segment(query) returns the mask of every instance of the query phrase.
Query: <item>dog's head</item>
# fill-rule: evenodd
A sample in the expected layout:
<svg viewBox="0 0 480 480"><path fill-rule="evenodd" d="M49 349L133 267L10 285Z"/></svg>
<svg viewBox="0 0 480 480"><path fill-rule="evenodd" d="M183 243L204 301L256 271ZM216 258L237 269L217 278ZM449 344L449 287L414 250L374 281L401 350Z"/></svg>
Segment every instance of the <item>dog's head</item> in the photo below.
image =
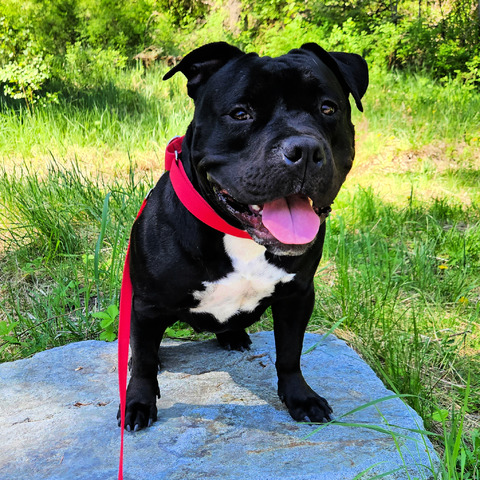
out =
<svg viewBox="0 0 480 480"><path fill-rule="evenodd" d="M254 53L246 54L237 48L225 43L212 43L195 50L165 75L164 80L181 71L187 78L188 95L195 101L195 114L184 141L184 161L190 162L194 181L204 197L229 223L242 225L255 240L275 254L296 255L304 253L313 243L319 230L320 218L328 211L352 165L354 154L354 132L348 95L352 95L357 107L362 110L361 100L368 85L367 63L357 54L327 52L312 42L277 58L261 57Z"/></svg>

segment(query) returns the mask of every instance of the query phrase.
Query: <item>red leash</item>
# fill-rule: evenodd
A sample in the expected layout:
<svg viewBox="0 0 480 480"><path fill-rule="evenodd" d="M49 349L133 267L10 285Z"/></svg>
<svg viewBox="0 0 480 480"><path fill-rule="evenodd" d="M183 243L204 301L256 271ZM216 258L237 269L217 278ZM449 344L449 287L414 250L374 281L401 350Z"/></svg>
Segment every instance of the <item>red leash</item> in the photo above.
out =
<svg viewBox="0 0 480 480"><path fill-rule="evenodd" d="M182 145L183 137L175 137L167 146L165 157L165 169L170 171L170 180L177 196L183 205L198 219L209 226L224 233L242 238L252 238L246 231L233 227L220 217L198 192L194 188L187 176L179 157ZM120 400L121 438L118 480L123 480L123 463L124 441L126 394L130 332L130 322L133 292L130 276L130 243L129 241L124 266L120 295L118 343L118 375ZM149 193L144 200L136 218L140 216L148 200Z"/></svg>
<svg viewBox="0 0 480 480"><path fill-rule="evenodd" d="M130 334L130 321L133 291L130 276L130 243L129 241L124 265L120 295L118 342L118 377L119 383L121 427L121 438L119 468L118 479L123 480L123 460L124 440L125 418L126 395L127 383L128 361ZM147 195L142 204L136 218L140 216L146 204L149 195Z"/></svg>

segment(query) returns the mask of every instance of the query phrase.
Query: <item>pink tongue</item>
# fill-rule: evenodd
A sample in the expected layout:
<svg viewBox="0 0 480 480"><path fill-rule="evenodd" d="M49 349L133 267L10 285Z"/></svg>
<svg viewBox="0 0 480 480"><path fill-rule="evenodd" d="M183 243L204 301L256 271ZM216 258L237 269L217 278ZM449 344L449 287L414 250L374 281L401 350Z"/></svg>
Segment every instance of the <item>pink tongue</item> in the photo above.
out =
<svg viewBox="0 0 480 480"><path fill-rule="evenodd" d="M264 225L276 239L285 244L305 244L311 242L315 237L320 226L320 218L313 210L308 199L298 195L278 199L267 203L263 205L262 221Z"/></svg>

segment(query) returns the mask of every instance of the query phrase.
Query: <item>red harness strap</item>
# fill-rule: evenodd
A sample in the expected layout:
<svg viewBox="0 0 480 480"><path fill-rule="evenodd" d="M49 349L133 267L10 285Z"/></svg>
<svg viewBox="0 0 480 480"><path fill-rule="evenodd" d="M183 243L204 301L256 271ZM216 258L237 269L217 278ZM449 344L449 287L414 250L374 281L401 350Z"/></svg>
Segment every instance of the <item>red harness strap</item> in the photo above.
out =
<svg viewBox="0 0 480 480"><path fill-rule="evenodd" d="M184 137L177 137L170 141L166 149L165 160L165 169L170 171L170 179L177 196L183 205L198 219L209 226L224 233L243 238L251 239L250 235L245 231L232 226L219 216L215 211L197 191L193 187L185 172L184 168L179 158L182 142Z"/></svg>
<svg viewBox="0 0 480 480"><path fill-rule="evenodd" d="M183 205L198 219L209 226L224 233L242 238L252 238L246 231L233 227L220 217L198 192L194 188L187 176L179 158L183 137L175 137L167 146L165 157L165 168L170 171L170 180L177 196ZM124 440L126 398L131 312L133 291L130 276L130 244L129 242L125 260L120 295L120 304L118 340L118 375L120 400L121 438L118 480L123 480L123 462ZM148 199L147 194L137 215L137 220L142 212Z"/></svg>

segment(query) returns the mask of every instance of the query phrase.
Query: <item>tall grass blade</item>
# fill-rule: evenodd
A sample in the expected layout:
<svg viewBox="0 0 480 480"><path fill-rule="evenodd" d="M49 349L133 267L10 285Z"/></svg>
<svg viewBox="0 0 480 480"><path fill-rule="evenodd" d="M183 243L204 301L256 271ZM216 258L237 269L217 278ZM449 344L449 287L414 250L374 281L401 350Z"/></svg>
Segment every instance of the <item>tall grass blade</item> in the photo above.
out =
<svg viewBox="0 0 480 480"><path fill-rule="evenodd" d="M96 244L94 258L94 274L97 287L97 297L100 298L100 290L99 292L100 284L99 274L100 254L101 246L102 246L108 221L109 201L111 194L110 191L104 199L102 213L100 229L99 235Z"/></svg>

